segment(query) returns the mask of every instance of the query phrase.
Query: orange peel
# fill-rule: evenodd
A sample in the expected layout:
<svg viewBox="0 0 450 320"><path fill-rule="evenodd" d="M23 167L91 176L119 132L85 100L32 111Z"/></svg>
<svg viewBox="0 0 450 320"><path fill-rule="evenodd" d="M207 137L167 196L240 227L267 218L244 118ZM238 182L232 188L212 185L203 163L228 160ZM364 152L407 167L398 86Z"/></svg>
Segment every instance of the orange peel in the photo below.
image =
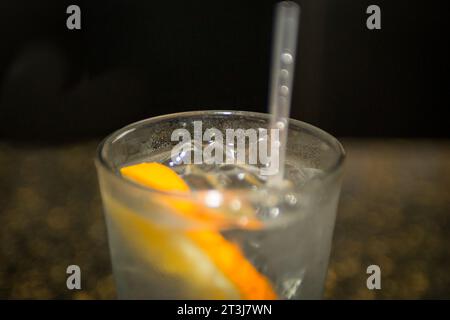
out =
<svg viewBox="0 0 450 320"><path fill-rule="evenodd" d="M159 204L168 207L170 211L188 219L193 220L202 224L206 224L211 228L217 228L226 227L235 224L248 229L259 229L263 226L259 220L251 216L254 212L245 206L239 211L252 213L239 217L245 219L238 219L234 216L230 216L225 210L218 208L210 208L204 205L205 192L198 193L194 198L187 183L174 171L170 168L160 163L152 162L147 162L121 168L121 174L125 177L147 187L160 191L167 192L175 192L177 195L172 195L163 193L155 194L152 199Z"/></svg>
<svg viewBox="0 0 450 320"><path fill-rule="evenodd" d="M250 263L237 245L224 238L219 231L199 229L199 230L179 231L209 259L208 263L212 263L222 276L231 283L238 293L239 298L243 299L256 300L276 299L277 296L269 280ZM121 174L125 177L143 185L161 191L175 192L190 194L190 189L186 182L172 169L160 163L142 163L121 168ZM175 213L187 217L202 220L206 222L210 220L221 220L220 216L205 206L186 199L169 201L170 195L164 195L161 201ZM140 245L158 245L158 241L167 237L167 230L161 231L152 227L148 219L138 218L132 218L136 219L131 227L140 235ZM261 224L257 219L250 219L250 227L260 228ZM231 299L225 294L218 294L210 298ZM125 219L120 219L125 223L133 223ZM187 263L195 265L195 260ZM184 271L177 270L181 275ZM144 243L151 240L153 243Z"/></svg>

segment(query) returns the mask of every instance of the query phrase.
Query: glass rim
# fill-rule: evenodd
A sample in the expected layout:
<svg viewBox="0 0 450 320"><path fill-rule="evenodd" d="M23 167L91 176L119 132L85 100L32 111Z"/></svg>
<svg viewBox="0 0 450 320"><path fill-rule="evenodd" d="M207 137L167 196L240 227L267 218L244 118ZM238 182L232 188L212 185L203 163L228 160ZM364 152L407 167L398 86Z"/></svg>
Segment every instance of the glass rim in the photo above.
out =
<svg viewBox="0 0 450 320"><path fill-rule="evenodd" d="M96 165L100 167L110 174L126 184L131 186L148 192L167 195L171 195L184 198L188 197L197 192L204 192L208 190L200 190L188 193L188 194L176 191L165 191L159 190L137 183L118 174L116 170L109 165L103 154L104 147L109 143L113 143L128 133L132 132L139 126L155 123L166 120L174 119L178 117L203 116L214 115L223 115L225 116L234 115L255 117L266 120L270 120L270 114L266 113L237 110L197 110L195 111L189 111L166 114L148 118L131 123L113 132L104 138L99 144L97 148L95 161ZM289 130L291 130L292 126L300 128L304 131L306 131L321 140L325 140L335 147L338 157L336 161L324 170L321 176L328 177L340 169L345 161L346 153L342 145L334 136L319 128L305 122L291 118L289 118ZM224 192L232 192L236 190L224 190ZM255 192L255 190L249 190L249 192ZM315 179L314 177L307 182ZM241 192L246 190L238 190Z"/></svg>

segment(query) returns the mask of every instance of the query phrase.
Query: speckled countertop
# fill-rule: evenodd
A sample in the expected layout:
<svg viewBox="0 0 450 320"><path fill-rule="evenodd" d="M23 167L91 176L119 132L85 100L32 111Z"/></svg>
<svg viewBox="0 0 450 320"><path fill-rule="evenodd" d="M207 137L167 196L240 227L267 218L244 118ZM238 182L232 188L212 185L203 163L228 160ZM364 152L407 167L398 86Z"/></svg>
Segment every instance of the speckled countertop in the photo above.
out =
<svg viewBox="0 0 450 320"><path fill-rule="evenodd" d="M414 140L364 140L342 139L348 155L341 199L337 218L331 258L325 293L325 298L450 298L450 141ZM100 298L115 298L115 291L111 270L104 223L93 161L97 140L61 146L19 146L0 141L0 298ZM66 289L66 266L77 263L83 271L82 291L70 291ZM376 264L382 268L382 290L369 291L366 286L366 266Z"/></svg>

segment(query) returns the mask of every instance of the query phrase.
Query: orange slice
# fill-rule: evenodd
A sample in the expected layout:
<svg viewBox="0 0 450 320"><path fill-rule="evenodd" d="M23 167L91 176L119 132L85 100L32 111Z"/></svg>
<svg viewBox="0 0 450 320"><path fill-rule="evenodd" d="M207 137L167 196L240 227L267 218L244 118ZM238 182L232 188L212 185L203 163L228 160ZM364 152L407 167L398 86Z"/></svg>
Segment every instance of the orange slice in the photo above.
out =
<svg viewBox="0 0 450 320"><path fill-rule="evenodd" d="M240 211L245 213L240 217L246 219L236 219L220 209L207 208L202 201L206 194L198 194L198 201L193 200L190 196L190 189L186 182L174 171L170 168L162 164L154 163L142 163L121 168L121 174L129 179L156 190L168 192L176 192L180 196L175 196L167 194L155 194L153 200L159 204L168 207L174 212L186 218L207 223L209 227L214 227L218 228L238 222L239 225L250 229L259 229L263 224L252 216L253 212L250 208L244 206ZM182 198L186 195L186 199Z"/></svg>
<svg viewBox="0 0 450 320"><path fill-rule="evenodd" d="M121 168L121 174L126 177L146 186L161 191L169 191L186 192L190 191L189 187L183 179L179 177L177 173L165 165L158 163L142 163L134 165Z"/></svg>
<svg viewBox="0 0 450 320"><path fill-rule="evenodd" d="M120 218L120 223L133 230L134 247L148 248L147 252L153 252L163 266L165 271L183 278L190 282L193 288L203 288L212 287L208 299L236 299L234 298L257 300L277 298L269 280L257 270L246 258L239 247L226 239L217 231L196 230L192 231L170 231L156 227L149 220L135 214L131 214L124 209L120 210L115 209L116 216ZM168 167L158 163L143 163L122 168L121 171L122 175L146 186L163 191L176 191L186 193L190 192L189 187L184 180ZM211 213L206 207L187 200L180 200L170 201L166 198L160 203L165 203L174 213L187 217L209 219L219 215L215 212ZM198 261L191 260L194 255Z"/></svg>

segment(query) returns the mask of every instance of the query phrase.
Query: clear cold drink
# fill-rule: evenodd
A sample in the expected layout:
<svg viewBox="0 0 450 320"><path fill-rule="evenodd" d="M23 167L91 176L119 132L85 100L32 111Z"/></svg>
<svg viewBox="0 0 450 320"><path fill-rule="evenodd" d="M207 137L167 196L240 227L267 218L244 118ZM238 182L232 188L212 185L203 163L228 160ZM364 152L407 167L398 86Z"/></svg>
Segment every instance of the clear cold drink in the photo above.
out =
<svg viewBox="0 0 450 320"><path fill-rule="evenodd" d="M166 206L147 190L133 186L123 187L123 179L113 175L99 173L107 223L110 247L119 298L170 299L246 299L259 296L247 292L269 290L275 294L262 296L278 299L319 299L322 295L327 269L339 190L339 174L331 177L325 161L315 161L322 147L324 153L330 151L326 143L314 147L311 140L306 139L309 148L299 158L299 153L288 152L285 161L285 184L276 188L267 185L268 177L261 175L258 166L230 164L185 164L172 160L169 147L161 147L149 153L141 152L137 157L127 157L120 161L118 168L144 162L158 162L173 169L189 186L195 196L195 202L212 209L213 214L223 216L225 223L201 223L175 217ZM179 203L185 201L182 195L162 195L169 198L169 203ZM241 222L256 219L262 222L262 227L252 228ZM236 261L224 261L227 254ZM236 248L239 252L233 255L229 252ZM212 239L199 241L195 239Z"/></svg>

